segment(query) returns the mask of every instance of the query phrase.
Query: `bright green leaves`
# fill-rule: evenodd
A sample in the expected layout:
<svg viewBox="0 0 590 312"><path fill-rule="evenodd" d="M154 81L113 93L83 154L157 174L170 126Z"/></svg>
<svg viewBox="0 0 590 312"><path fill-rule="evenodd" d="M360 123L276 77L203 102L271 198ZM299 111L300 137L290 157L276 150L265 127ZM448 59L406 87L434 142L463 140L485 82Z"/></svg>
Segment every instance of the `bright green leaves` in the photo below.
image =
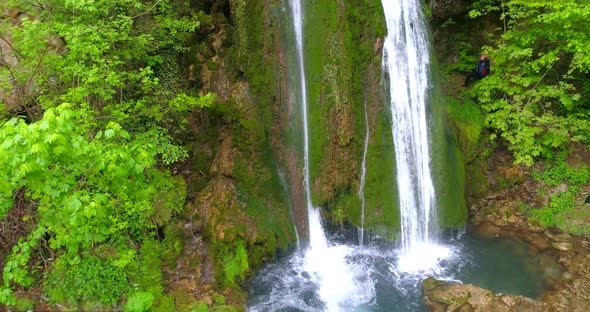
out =
<svg viewBox="0 0 590 312"><path fill-rule="evenodd" d="M169 105L177 112L185 112L192 108L201 107L201 108L205 107L209 107L212 105L216 98L215 94L211 93L207 93L207 94L201 97L197 97L189 96L185 94L180 94L176 96L176 97L169 101Z"/></svg>
<svg viewBox="0 0 590 312"><path fill-rule="evenodd" d="M587 79L584 75L589 72L590 58L590 26L587 22L590 15L590 2L577 0L553 1L529 1L515 0L505 1L483 0L475 3L474 8L470 15L474 17L491 12L502 12L501 19L506 28L493 47L484 47L492 61L493 75L487 77L470 91L478 100L486 113L486 125L493 130L492 139L499 137L503 138L515 157L515 162L530 165L539 157L547 157L556 149L563 148L570 140L590 144L588 114L590 110L585 99L590 95L580 83Z"/></svg>
<svg viewBox="0 0 590 312"><path fill-rule="evenodd" d="M26 195L38 201L38 230L18 245L4 267L4 287L8 288L15 283L26 285L30 283L26 266L30 257L31 248L36 244L42 233L49 234L49 247L66 252L57 261L55 270L68 269L55 277L56 283L49 282L48 289L59 288L58 293L74 287L79 297L112 303L118 299L127 283L124 268L135 259L134 249L113 247L116 255L108 264L88 256L83 257L78 265L74 256L111 241L133 240L140 241L154 226L150 219L154 213L154 205L158 195L156 185L168 185L169 176L151 168L157 161L156 157L160 152L164 162L178 161L183 155L182 149L171 144L168 136L154 129L141 135L132 135L115 122L110 122L91 139L86 134L88 112L82 109L73 110L71 105L64 104L47 110L42 120L31 124L15 120L5 123L0 129L0 140L5 141L0 147L0 156L6 165L1 168L0 175L2 194L2 212L5 213L11 204L12 192L22 187L26 188ZM108 281L119 283L114 290L103 294L100 285ZM172 211L177 211L184 203L180 200L173 203ZM67 288L61 288L61 284L56 281L65 278ZM88 282L93 278L97 279L95 284ZM55 295L54 300L63 300ZM99 269L102 273L92 272Z"/></svg>
<svg viewBox="0 0 590 312"><path fill-rule="evenodd" d="M124 0L46 0L42 6L30 1L8 0L0 3L1 12L23 12L18 22L10 18L0 20L0 33L11 42L10 50L2 55L7 62L0 64L0 92L18 98L17 105L27 111L29 119L10 119L0 125L0 219L14 206L13 197L17 190L36 203L36 229L15 247L5 266L3 286L0 290L0 303L14 304L10 287L30 284L31 251L41 238L55 256L49 274L39 276L52 303L89 304L83 308L94 309L98 303L113 305L121 302L127 294L148 289L155 296L163 290L157 283L161 280L160 258L164 252L159 243L152 241L156 225L166 224L184 206L185 183L157 169L183 159L189 154L171 135L171 131L184 131L187 113L196 108L210 107L215 99L213 94L198 96L198 89L187 92L177 60L189 43L190 34L204 23L209 23L210 17L192 11L188 2ZM147 282L139 282L142 269L157 273ZM142 244L147 241L154 250L148 261ZM136 306L146 306L145 295L129 301ZM129 283L136 283L137 287L129 290Z"/></svg>
<svg viewBox="0 0 590 312"><path fill-rule="evenodd" d="M222 268L217 269L219 273L223 272L223 280L227 285L231 285L235 284L238 278L243 279L248 271L249 270L248 255L244 241L241 239L237 239L232 243L216 242L214 247L218 264L222 264Z"/></svg>
<svg viewBox="0 0 590 312"><path fill-rule="evenodd" d="M109 305L116 303L123 294L127 291L128 285L127 275L124 268L116 266L113 260L108 259L104 260L94 255L87 253L82 254L82 256L68 253L61 256L54 262L54 267L47 280L44 291L48 294L50 299L54 302L69 303L69 304L84 303L90 304L98 300L103 303Z"/></svg>
<svg viewBox="0 0 590 312"><path fill-rule="evenodd" d="M0 30L11 42L8 59L13 61L0 64L0 90L7 94L15 93L22 105L27 105L34 97L45 108L52 107L59 103L68 102L76 104L88 103L91 107L100 109L107 105L141 99L151 107L160 106L161 102L171 99L174 93L164 94L165 86L158 88L159 79L156 72L168 70L164 68L153 69L165 63L165 57L175 57L175 53L186 51L189 34L197 30L203 20L207 22L210 18L202 13L193 12L187 4L172 3L168 0L149 1L129 0L109 0L105 1L83 0L48 0L41 6L12 1L0 7L6 11L17 10L32 18L21 18L17 24L7 18L0 22Z"/></svg>
<svg viewBox="0 0 590 312"><path fill-rule="evenodd" d="M128 300L123 307L123 310L127 312L139 312L148 311L152 305L154 300L154 296L148 292L135 292L130 296Z"/></svg>
<svg viewBox="0 0 590 312"><path fill-rule="evenodd" d="M574 166L569 165L567 160L569 152L564 151L557 154L555 158L547 162L543 171L533 173L535 178L542 181L549 187L556 187L562 184L566 189L549 195L549 206L533 210L532 219L536 221L541 225L545 227L557 227L564 231L579 235L584 235L590 232L590 227L584 222L590 215L586 209L580 209L579 202L586 196L580 196L581 190L581 186L587 183L590 179L590 169L581 162Z"/></svg>

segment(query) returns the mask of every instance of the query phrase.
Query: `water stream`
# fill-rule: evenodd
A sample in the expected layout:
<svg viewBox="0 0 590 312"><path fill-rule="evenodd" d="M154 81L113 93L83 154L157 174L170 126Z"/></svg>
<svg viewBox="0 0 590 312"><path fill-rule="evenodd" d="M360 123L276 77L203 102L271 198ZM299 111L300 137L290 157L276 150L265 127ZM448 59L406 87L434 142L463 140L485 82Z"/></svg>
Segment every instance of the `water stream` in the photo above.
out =
<svg viewBox="0 0 590 312"><path fill-rule="evenodd" d="M439 242L449 249L450 256L439 262L434 270L426 272L405 272L399 269L401 249L394 249L390 243L382 241L365 241L365 248L359 248L355 239L334 237L330 238L339 242L342 249L348 252L346 257L347 267L365 286L352 293L335 308L330 306L321 298L319 282L306 270L305 257L296 251L279 259L268 265L248 284L249 294L248 310L253 312L298 311L378 311L390 312L428 311L424 304L420 286L423 279L430 276L443 280L475 284L498 292L523 295L534 298L547 288L547 279L558 277L561 273L559 264L549 256L541 253L530 253L531 246L521 241L513 239L494 239L482 238L468 234L459 239L445 238ZM341 288L336 284L333 291L337 292Z"/></svg>
<svg viewBox="0 0 590 312"><path fill-rule="evenodd" d="M431 233L430 228L434 225L435 197L430 168L430 158L426 109L426 94L428 90L429 73L429 50L425 27L421 14L420 2L416 0L401 0L393 1L387 0L382 2L386 18L388 33L384 41L383 66L384 73L389 76L389 97L391 101L392 130L397 168L397 181L399 190L401 223L401 240L403 252L409 252L417 246L431 242Z"/></svg>
<svg viewBox="0 0 590 312"><path fill-rule="evenodd" d="M395 148L396 168L401 224L401 240L400 269L404 271L421 271L433 269L439 261L450 256L450 251L442 245L437 244L435 235L437 225L436 214L435 191L431 174L428 129L428 121L426 113L430 76L429 43L419 0L382 0L388 32L384 42L383 55L383 70L388 79L390 106L392 121L392 135Z"/></svg>
<svg viewBox="0 0 590 312"><path fill-rule="evenodd" d="M308 110L303 40L303 13L300 0L289 0L297 49L296 54L299 73L298 96L303 122L303 168L305 196L309 225L309 243L267 265L248 284L249 296L248 311L425 311L421 296L420 283L424 278L432 276L443 280L469 282L501 292L521 294L534 297L543 289L545 280L554 269L538 272L529 268L542 267L534 256L517 252L529 248L520 241L501 243L466 236L461 239L437 237L435 191L431 175L427 110L429 63L428 39L419 0L382 0L388 31L384 44L383 70L389 84L388 96L391 100L392 133L395 149L397 180L399 190L401 225L401 244L387 242L375 237L365 238L364 233L364 188L369 132L368 118L365 105L366 133L358 194L362 204L361 227L358 237L343 237L341 232L327 234L322 225L320 209L313 206L310 185Z"/></svg>
<svg viewBox="0 0 590 312"><path fill-rule="evenodd" d="M367 105L366 101L364 101L364 108L365 130L365 136L364 143L363 156L361 164L361 174L358 193L361 203L361 226L359 232L359 245L362 247L364 244L364 234L365 212L365 201L364 190L366 179L366 161L368 149L369 140L370 136L370 131L368 118Z"/></svg>
<svg viewBox="0 0 590 312"><path fill-rule="evenodd" d="M313 206L310 187L309 142L307 90L303 52L303 13L300 0L290 0L290 4L293 21L297 53L297 62L299 66L300 87L300 105L302 110L304 151L304 164L303 168L305 196L308 215L309 233L309 246L302 252L303 258L299 254L292 259L300 270L315 284L319 286L317 290L321 302L325 303L328 311L339 311L342 305L355 305L349 299L358 293L361 284L358 280L356 275L347 264L346 258L354 249L344 245L332 245L327 241L321 221L321 214L319 208Z"/></svg>

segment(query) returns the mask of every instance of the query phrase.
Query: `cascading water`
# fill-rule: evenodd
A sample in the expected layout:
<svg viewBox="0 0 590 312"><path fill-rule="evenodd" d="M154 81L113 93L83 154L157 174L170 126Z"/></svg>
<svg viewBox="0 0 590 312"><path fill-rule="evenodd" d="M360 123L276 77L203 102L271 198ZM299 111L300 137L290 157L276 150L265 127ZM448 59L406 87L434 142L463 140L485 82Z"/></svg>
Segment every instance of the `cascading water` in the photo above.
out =
<svg viewBox="0 0 590 312"><path fill-rule="evenodd" d="M431 175L427 117L426 112L427 93L429 86L429 49L426 28L421 15L420 0L384 0L382 3L386 19L388 34L384 41L383 58L383 69L389 78L389 96L391 103L392 130L397 168L397 178L401 224L401 238L402 256L408 266L404 267L404 261L400 263L402 269L411 271L431 268L447 253L444 248L434 245L431 235L436 224L435 192Z"/></svg>
<svg viewBox="0 0 590 312"><path fill-rule="evenodd" d="M300 99L302 111L304 150L304 185L307 209L308 211L309 231L311 247L322 248L327 247L327 241L321 223L321 217L319 211L312 204L310 188L309 157L308 111L307 98L307 92L303 54L303 15L300 0L290 0L296 42L297 60L299 66L300 86Z"/></svg>
<svg viewBox="0 0 590 312"><path fill-rule="evenodd" d="M366 161L369 141L370 133L369 125L368 120L368 114L367 110L366 101L364 101L364 108L365 130L365 136L364 143L363 156L361 164L361 175L358 194L361 202L361 227L359 231L359 245L362 246L364 245L364 232L365 210L365 201L364 190L366 179Z"/></svg>
<svg viewBox="0 0 590 312"><path fill-rule="evenodd" d="M301 0L290 0L296 42L297 58L300 82L300 102L302 107L304 155L304 184L309 226L309 247L304 256L304 267L305 271L312 274L312 279L319 287L319 297L326 305L327 311L340 311L343 304L352 304L362 294L367 292L357 290L358 284L351 269L348 265L345 258L351 253L352 249L344 245L329 246L328 242L321 223L321 215L319 209L313 206L311 197L310 182L308 112L307 93L303 52L303 14L301 6Z"/></svg>
<svg viewBox="0 0 590 312"><path fill-rule="evenodd" d="M433 181L430 175L430 163L425 102L428 89L428 51L426 31L420 15L419 0L382 0L389 33L385 42L383 70L389 77L393 127L402 220L402 248L392 250L390 244L377 238L362 248L329 240L322 227L320 211L312 205L310 189L308 119L308 114L302 35L303 17L300 0L289 0L297 45L296 55L300 79L295 88L300 88L299 98L303 118L305 199L309 215L309 247L268 264L250 283L248 310L253 312L284 311L425 311L420 283L427 275L446 280L461 280L485 286L505 283L504 287L494 290L505 292L527 292L534 297L543 279L525 274L526 270L517 257L505 257L512 250L508 247L467 238L444 245L437 244L433 229L436 225ZM364 209L364 190L369 132L366 128L359 196ZM502 264L511 271L504 275L499 274L498 265ZM517 271L520 284L510 278ZM368 128L368 119L365 106L365 121ZM361 215L361 231L365 222ZM359 244L365 243L361 233Z"/></svg>

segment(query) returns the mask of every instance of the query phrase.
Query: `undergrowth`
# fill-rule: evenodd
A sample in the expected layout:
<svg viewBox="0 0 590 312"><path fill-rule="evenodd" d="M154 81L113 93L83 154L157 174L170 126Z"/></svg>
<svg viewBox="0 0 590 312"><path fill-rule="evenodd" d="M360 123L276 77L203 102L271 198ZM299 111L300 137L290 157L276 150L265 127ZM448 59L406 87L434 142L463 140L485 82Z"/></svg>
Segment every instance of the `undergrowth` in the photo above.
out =
<svg viewBox="0 0 590 312"><path fill-rule="evenodd" d="M582 235L590 233L590 211L584 208L580 195L582 186L586 184L590 181L590 171L587 165L582 164L575 166L570 166L566 160L569 152L559 152L554 159L548 162L543 171L534 173L533 177L542 181L549 186L555 187L562 184L566 186L566 190L557 192L549 197L549 202L548 206L541 209L536 209L532 211L531 219L537 222L544 227L554 227L569 233L577 235Z"/></svg>

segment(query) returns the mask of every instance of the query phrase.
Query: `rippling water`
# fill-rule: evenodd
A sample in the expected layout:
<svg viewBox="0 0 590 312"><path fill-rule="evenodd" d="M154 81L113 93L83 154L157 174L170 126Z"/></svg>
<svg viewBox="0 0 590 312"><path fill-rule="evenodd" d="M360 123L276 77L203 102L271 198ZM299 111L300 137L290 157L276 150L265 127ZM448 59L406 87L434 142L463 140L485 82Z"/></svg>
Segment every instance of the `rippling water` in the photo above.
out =
<svg viewBox="0 0 590 312"><path fill-rule="evenodd" d="M498 292L517 294L535 298L544 289L546 279L560 275L559 265L545 255L531 253L531 247L523 242L511 239L492 240L466 236L457 240L449 240L441 244L427 248L413 255L417 258L408 259L407 255L385 243L366 245L362 248L355 245L339 244L331 245L323 255L310 254L305 251L296 251L279 259L263 268L249 283L249 311L426 311L422 298L420 286L423 279L430 276L445 280L474 284ZM414 262L434 258L439 260L425 270L416 269ZM333 257L345 259L345 268L331 266ZM318 274L318 267L329 272ZM311 271L310 266L317 266Z"/></svg>

